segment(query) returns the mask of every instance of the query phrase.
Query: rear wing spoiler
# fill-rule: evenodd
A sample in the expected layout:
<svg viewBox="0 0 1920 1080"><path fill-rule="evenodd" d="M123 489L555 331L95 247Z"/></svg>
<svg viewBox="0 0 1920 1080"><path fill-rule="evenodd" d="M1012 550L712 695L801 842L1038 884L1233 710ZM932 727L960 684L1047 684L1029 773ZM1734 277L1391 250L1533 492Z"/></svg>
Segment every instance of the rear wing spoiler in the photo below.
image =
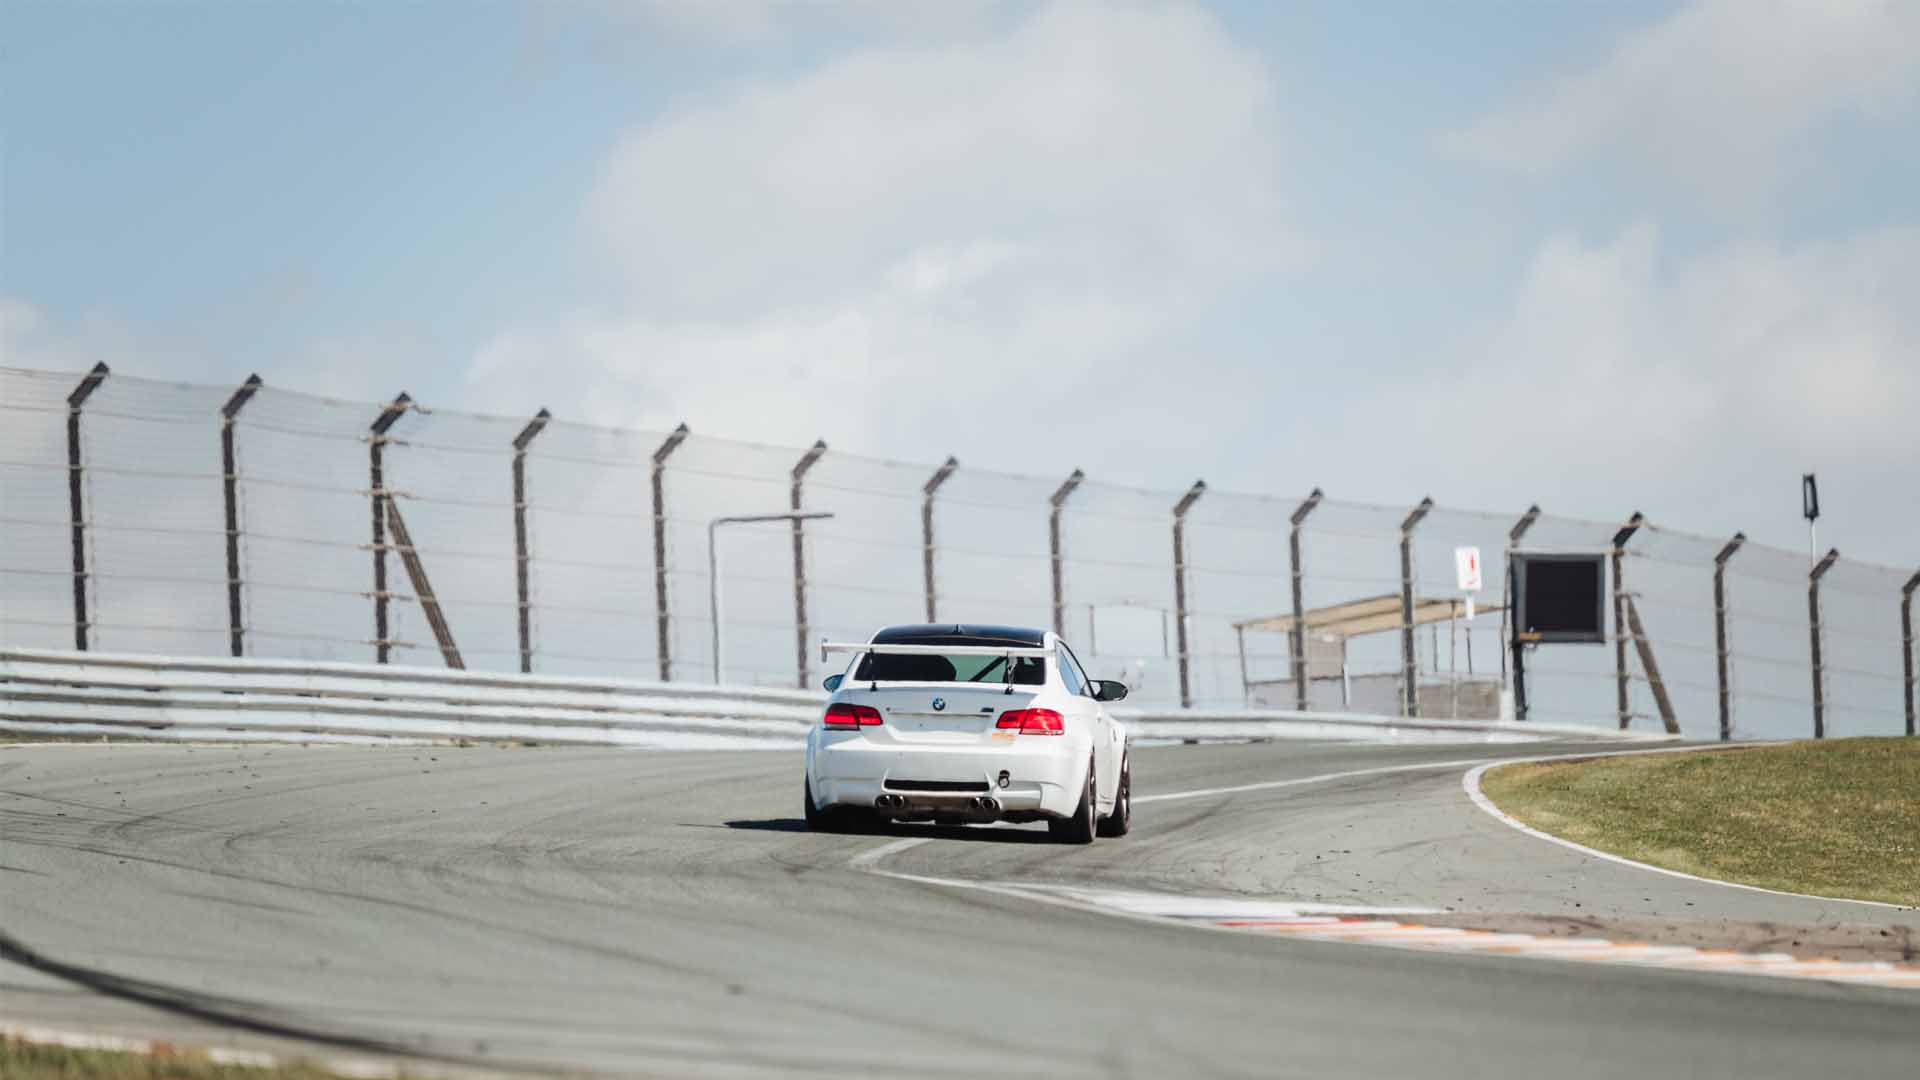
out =
<svg viewBox="0 0 1920 1080"><path fill-rule="evenodd" d="M822 663L826 661L828 654L838 652L917 655L980 656L1047 659L1052 651L1043 647L1026 646L926 645L875 643L831 642L823 639L820 644Z"/></svg>

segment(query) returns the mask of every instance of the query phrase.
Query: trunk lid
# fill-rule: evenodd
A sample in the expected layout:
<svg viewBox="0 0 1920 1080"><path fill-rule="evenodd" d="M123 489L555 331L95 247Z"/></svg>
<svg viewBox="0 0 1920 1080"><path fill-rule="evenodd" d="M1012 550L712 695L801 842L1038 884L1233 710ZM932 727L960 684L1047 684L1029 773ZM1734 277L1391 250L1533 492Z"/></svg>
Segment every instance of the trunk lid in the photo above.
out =
<svg viewBox="0 0 1920 1080"><path fill-rule="evenodd" d="M973 685L946 683L908 684L881 684L877 690L864 686L847 687L844 699L851 703L868 705L879 710L885 722L878 728L864 729L869 740L884 731L890 740L905 744L963 744L992 745L996 720L1003 711L1025 708L1035 697L1036 687L1014 685L1010 694L1004 684Z"/></svg>

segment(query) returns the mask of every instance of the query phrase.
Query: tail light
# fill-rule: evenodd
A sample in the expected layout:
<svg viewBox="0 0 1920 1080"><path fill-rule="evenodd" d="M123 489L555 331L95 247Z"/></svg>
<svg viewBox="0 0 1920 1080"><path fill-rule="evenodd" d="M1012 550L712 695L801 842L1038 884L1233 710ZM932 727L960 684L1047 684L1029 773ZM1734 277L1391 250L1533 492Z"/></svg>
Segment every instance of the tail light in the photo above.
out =
<svg viewBox="0 0 1920 1080"><path fill-rule="evenodd" d="M1015 730L1021 734L1044 735L1063 735L1064 723L1062 715L1055 710L1040 708L1003 711L996 723L996 728L1004 730Z"/></svg>
<svg viewBox="0 0 1920 1080"><path fill-rule="evenodd" d="M884 723L878 710L870 706L844 703L836 703L828 707L823 719L824 728L833 729L855 729L865 726L876 726Z"/></svg>

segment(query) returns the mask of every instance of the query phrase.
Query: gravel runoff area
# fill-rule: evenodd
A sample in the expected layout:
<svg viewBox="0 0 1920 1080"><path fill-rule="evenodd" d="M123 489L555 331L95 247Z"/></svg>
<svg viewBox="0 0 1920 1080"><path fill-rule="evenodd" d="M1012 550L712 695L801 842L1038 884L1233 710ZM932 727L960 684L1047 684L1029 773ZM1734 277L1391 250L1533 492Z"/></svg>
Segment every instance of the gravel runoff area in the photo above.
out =
<svg viewBox="0 0 1920 1080"><path fill-rule="evenodd" d="M1784 891L1920 907L1920 739L1895 737L1808 741L1711 752L1616 757L1506 765L1483 774L1480 787L1502 810L1537 829L1586 846L1675 871ZM1912 959L1913 942L1898 945Z"/></svg>

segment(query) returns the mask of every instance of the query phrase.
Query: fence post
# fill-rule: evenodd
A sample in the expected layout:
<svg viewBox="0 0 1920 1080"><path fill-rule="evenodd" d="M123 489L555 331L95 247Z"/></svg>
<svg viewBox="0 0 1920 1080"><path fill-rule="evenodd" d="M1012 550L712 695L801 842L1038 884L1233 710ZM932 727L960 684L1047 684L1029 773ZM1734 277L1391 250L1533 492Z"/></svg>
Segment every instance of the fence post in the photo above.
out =
<svg viewBox="0 0 1920 1080"><path fill-rule="evenodd" d="M1809 576L1808 596L1810 627L1810 650L1814 735L1816 739L1824 738L1825 732L1824 714L1825 706L1822 629L1819 599L1819 587L1821 579L1839 557L1838 549L1830 549L1811 570Z"/></svg>
<svg viewBox="0 0 1920 1080"><path fill-rule="evenodd" d="M671 681L670 610L666 556L666 523L663 474L667 459L686 439L691 431L683 421L652 454L651 485L656 615L657 658L659 679L663 682Z"/></svg>
<svg viewBox="0 0 1920 1080"><path fill-rule="evenodd" d="M1725 573L1727 562L1736 553L1746 540L1743 532L1737 532L1714 558L1713 589L1715 620L1719 722L1719 736L1722 741L1730 741L1732 732L1731 661L1727 619L1728 613L1725 585Z"/></svg>
<svg viewBox="0 0 1920 1080"><path fill-rule="evenodd" d="M924 485L921 512L923 540L923 569L926 615L928 623L936 621L936 558L934 524L934 500L936 492L957 468L958 464L956 457L950 456Z"/></svg>
<svg viewBox="0 0 1920 1080"><path fill-rule="evenodd" d="M389 661L390 651L386 559L386 517L383 503L389 496L384 484L383 448L387 438L386 433L404 414L413 399L403 391L386 407L370 427L370 456L372 543L374 571L374 596L377 663L385 664Z"/></svg>
<svg viewBox="0 0 1920 1080"><path fill-rule="evenodd" d="M1206 489L1205 480L1197 480L1173 508L1173 546L1177 659L1181 704L1181 708L1190 708L1192 704L1189 643L1186 596L1186 565L1184 545L1184 522L1186 514Z"/></svg>
<svg viewBox="0 0 1920 1080"><path fill-rule="evenodd" d="M1901 611L1903 674L1905 714L1905 735L1910 736L1916 735L1916 714L1914 636L1912 620L1913 597L1916 589L1920 589L1920 571L1917 571L1902 587Z"/></svg>
<svg viewBox="0 0 1920 1080"><path fill-rule="evenodd" d="M518 640L521 673L532 673L531 619L530 614L530 567L526 515L525 455L531 442L544 428L552 417L548 409L542 407L513 441L512 475L517 603Z"/></svg>
<svg viewBox="0 0 1920 1080"><path fill-rule="evenodd" d="M1301 533L1304 522L1323 499L1323 491L1316 486L1290 516L1289 545L1293 625L1290 640L1292 674L1296 688L1296 708L1303 712L1309 709L1306 654L1306 631L1304 623L1303 576ZM1243 685L1245 681L1244 644L1242 651Z"/></svg>
<svg viewBox="0 0 1920 1080"><path fill-rule="evenodd" d="M1614 633L1616 660L1616 679L1618 724L1620 731L1629 728L1631 717L1629 694L1630 675L1627 660L1627 642L1629 633L1625 611L1625 587L1623 579L1623 558L1625 546L1644 523L1644 516L1636 511L1626 523L1613 537L1610 556L1613 591Z"/></svg>
<svg viewBox="0 0 1920 1080"><path fill-rule="evenodd" d="M808 689L810 673L808 642L809 633L804 554L803 522L796 518L791 521L792 534L795 608L797 685L799 689ZM791 475L790 509L796 512L802 510L803 477L827 450L825 440L818 440L803 455L793 468ZM719 618L717 610L713 617Z"/></svg>
<svg viewBox="0 0 1920 1080"><path fill-rule="evenodd" d="M1084 480L1084 472L1077 467L1050 497L1049 528L1053 629L1057 636L1065 636L1065 609L1062 548L1062 515L1065 501Z"/></svg>
<svg viewBox="0 0 1920 1080"><path fill-rule="evenodd" d="M243 600L239 548L240 530L238 512L237 465L234 427L241 410L263 384L258 373L250 375L221 408L221 436L226 575L231 656L238 658L244 656Z"/></svg>
<svg viewBox="0 0 1920 1080"><path fill-rule="evenodd" d="M69 395L67 430L75 640L76 650L85 651L89 648L88 579L85 542L84 485L81 440L81 414L84 403L111 371L102 361L96 364Z"/></svg>
<svg viewBox="0 0 1920 1080"><path fill-rule="evenodd" d="M1504 689L1508 675L1507 664L1508 649L1512 652L1512 671L1515 721L1526 720L1527 708L1524 681L1524 646L1509 629L1517 629L1512 622L1516 602L1512 595L1512 562L1514 553L1542 512L1538 504L1533 504L1519 519L1509 532L1509 541L1505 549L1502 588L1501 630L1503 643L1500 653L1502 660L1502 684Z"/></svg>
<svg viewBox="0 0 1920 1080"><path fill-rule="evenodd" d="M1400 527L1401 617L1403 700L1403 715L1416 718L1419 714L1417 691L1417 661L1414 628L1415 624L1413 567L1412 562L1412 532L1434 506L1431 497L1425 497L1405 518Z"/></svg>

